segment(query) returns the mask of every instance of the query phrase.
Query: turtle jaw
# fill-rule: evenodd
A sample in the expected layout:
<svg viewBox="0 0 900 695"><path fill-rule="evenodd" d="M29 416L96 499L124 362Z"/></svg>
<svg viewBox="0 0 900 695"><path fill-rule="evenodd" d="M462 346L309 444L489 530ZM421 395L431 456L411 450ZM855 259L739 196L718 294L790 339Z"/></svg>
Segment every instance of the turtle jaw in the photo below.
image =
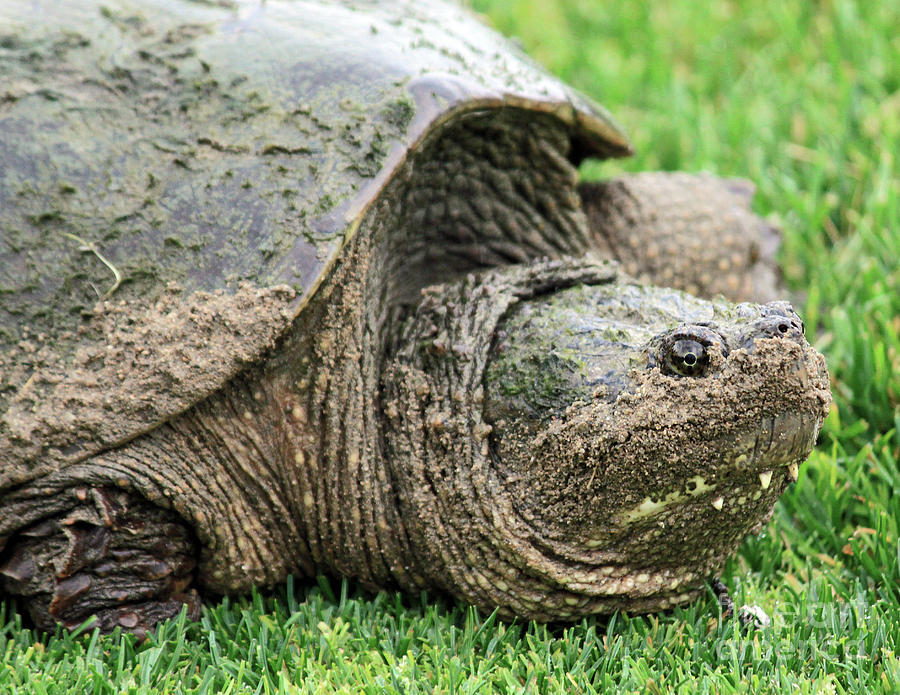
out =
<svg viewBox="0 0 900 695"><path fill-rule="evenodd" d="M817 421L805 413L788 413L762 419L759 424L756 455L751 458L739 453L730 461L723 461L716 476L707 478L697 475L682 489L667 494L655 501L648 497L640 504L624 512L616 521L619 544L606 538L586 542L606 551L600 568L580 584L567 587L589 596L604 612L615 607L641 613L662 610L696 599L704 591L704 583L716 574L746 536L758 533L771 518L778 499L796 478L796 471L811 449L819 428Z"/></svg>
<svg viewBox="0 0 900 695"><path fill-rule="evenodd" d="M698 518L708 516L708 507L719 513L731 505L744 506L748 500L768 499L774 491L774 500L798 477L799 467L812 450L821 423L806 412L789 412L761 418L755 434L739 438L739 446L732 449L718 464L706 465L707 472L690 477L680 488L659 491L644 498L641 504L625 510L617 517L623 527L638 519L664 517L667 508L677 504L691 506ZM734 441L732 436L722 442L723 450Z"/></svg>
<svg viewBox="0 0 900 695"><path fill-rule="evenodd" d="M598 519L591 533L580 538L544 537L542 543L556 566L553 572L571 604L578 597L577 607L571 608L571 617L622 610L648 612L663 610L692 601L702 594L706 582L717 573L748 535L758 533L771 518L777 501L794 479L791 468L800 464L810 452L821 422L806 412L763 417L758 423L756 436L745 438L757 447L755 456L743 458L739 448L687 479L684 484L633 499L616 514ZM601 511L609 509L620 495L596 497L592 506ZM765 473L767 480L764 486L759 477Z"/></svg>
<svg viewBox="0 0 900 695"><path fill-rule="evenodd" d="M735 480L742 480L742 487L757 487L765 491L785 475L787 484L798 481L799 467L812 450L822 422L808 412L792 411L762 418L753 445L741 451L736 450L723 477L731 476Z"/></svg>
<svg viewBox="0 0 900 695"><path fill-rule="evenodd" d="M655 554L659 554L658 544L662 543L673 559L693 555L696 559L729 555L746 535L757 532L770 518L776 501L791 483L796 482L799 467L812 450L821 423L807 412L790 412L760 418L755 436L749 435L717 464L706 465L707 472L688 478L682 486L648 495L638 504L622 510L616 517L617 537L630 537L629 547L633 549L645 543L653 545ZM713 543L707 527L716 527L719 531ZM622 554L631 557L632 550Z"/></svg>

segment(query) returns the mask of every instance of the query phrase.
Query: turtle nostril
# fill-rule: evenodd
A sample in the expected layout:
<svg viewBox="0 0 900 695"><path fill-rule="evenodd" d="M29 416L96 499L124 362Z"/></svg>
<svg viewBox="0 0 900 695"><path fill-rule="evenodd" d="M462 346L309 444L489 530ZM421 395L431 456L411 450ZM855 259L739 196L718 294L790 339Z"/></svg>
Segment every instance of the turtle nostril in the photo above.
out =
<svg viewBox="0 0 900 695"><path fill-rule="evenodd" d="M804 327L802 321L795 317L780 315L764 317L753 324L752 330L741 342L742 347L749 347L757 338L774 338L793 341L804 345Z"/></svg>

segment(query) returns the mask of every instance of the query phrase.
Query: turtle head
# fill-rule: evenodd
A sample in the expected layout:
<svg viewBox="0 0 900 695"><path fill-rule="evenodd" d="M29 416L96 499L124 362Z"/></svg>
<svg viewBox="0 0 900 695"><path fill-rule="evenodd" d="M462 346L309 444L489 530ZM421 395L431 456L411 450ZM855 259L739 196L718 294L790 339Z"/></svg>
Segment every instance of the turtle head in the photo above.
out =
<svg viewBox="0 0 900 695"><path fill-rule="evenodd" d="M470 602L540 619L557 619L620 609L649 612L693 598L746 536L767 521L777 500L813 447L830 399L825 361L807 342L802 322L786 301L759 305L700 300L676 290L636 285L614 276L581 278L579 268L547 266L545 276L520 270L497 271L452 287L442 286L423 301L414 320L418 333L405 333L408 362L391 377L407 394L387 401L393 430L386 439L393 456L406 457L394 468L407 502L410 534L425 554L441 549L429 562L449 588ZM440 525L418 527L418 519L441 519Z"/></svg>
<svg viewBox="0 0 900 695"><path fill-rule="evenodd" d="M557 557L577 566L601 567L588 593L619 597L631 609L658 607L715 571L747 534L755 531L770 517L776 499L797 476L799 465L811 452L830 400L825 362L805 339L803 323L786 301L759 305L703 301L674 290L625 284L575 287L517 304L498 325L486 374L485 419L491 424L494 460L504 471L519 512Z"/></svg>

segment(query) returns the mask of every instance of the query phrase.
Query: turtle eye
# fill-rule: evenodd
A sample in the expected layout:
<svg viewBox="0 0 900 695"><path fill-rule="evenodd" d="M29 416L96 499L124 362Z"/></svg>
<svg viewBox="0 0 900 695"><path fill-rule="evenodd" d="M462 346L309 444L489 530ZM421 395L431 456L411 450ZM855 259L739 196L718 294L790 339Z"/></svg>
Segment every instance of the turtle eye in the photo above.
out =
<svg viewBox="0 0 900 695"><path fill-rule="evenodd" d="M665 348L665 353L662 360L665 371L679 376L692 377L702 376L706 373L709 363L709 357L707 347L695 340L683 338L675 341Z"/></svg>
<svg viewBox="0 0 900 695"><path fill-rule="evenodd" d="M663 373L678 377L701 377L706 375L710 368L710 355L712 350L719 350L723 356L727 356L728 352L723 337L710 325L695 324L681 327L662 337L656 352L655 359L651 359L651 364L658 365Z"/></svg>

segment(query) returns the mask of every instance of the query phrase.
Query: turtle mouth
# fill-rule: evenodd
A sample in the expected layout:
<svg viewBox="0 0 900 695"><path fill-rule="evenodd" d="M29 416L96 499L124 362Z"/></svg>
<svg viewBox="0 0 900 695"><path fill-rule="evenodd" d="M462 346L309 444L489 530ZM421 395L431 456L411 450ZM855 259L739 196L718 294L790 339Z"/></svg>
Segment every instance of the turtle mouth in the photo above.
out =
<svg viewBox="0 0 900 695"><path fill-rule="evenodd" d="M711 466L709 475L698 473L686 481L681 489L646 497L641 504L624 512L621 519L627 526L642 520L663 521L676 508L691 507L691 513L721 512L735 505L742 507L749 502L761 501L772 504L788 485L798 479L800 466L814 446L821 420L806 412L788 412L762 418L753 436L738 438L737 444L718 466ZM741 509L742 516L749 510Z"/></svg>
<svg viewBox="0 0 900 695"><path fill-rule="evenodd" d="M710 502L714 509L721 510L728 498L728 494L752 492L755 497L757 492L764 493L771 488L782 490L798 478L801 464L815 445L821 420L807 412L788 412L762 419L752 447L736 451L732 458L717 477L723 482L710 492Z"/></svg>
<svg viewBox="0 0 900 695"><path fill-rule="evenodd" d="M581 584L577 587L586 594L597 596L626 596L631 610L656 610L689 600L703 580L715 572L747 535L758 532L771 517L777 500L789 485L797 480L800 465L813 446L821 420L807 412L789 412L761 418L757 432L748 446L739 448L709 475L696 475L679 489L657 496L646 497L641 503L625 511L619 518L618 541L604 546L602 565L608 563L611 575L602 577L593 585Z"/></svg>

